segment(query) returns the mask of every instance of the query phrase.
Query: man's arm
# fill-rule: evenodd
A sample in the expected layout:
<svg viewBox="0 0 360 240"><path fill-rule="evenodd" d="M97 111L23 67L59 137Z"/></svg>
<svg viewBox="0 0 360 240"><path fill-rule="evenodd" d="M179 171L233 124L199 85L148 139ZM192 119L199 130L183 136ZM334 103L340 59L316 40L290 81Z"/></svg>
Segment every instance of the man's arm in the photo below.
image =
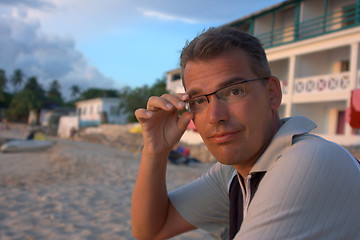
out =
<svg viewBox="0 0 360 240"><path fill-rule="evenodd" d="M196 228L182 218L173 206L169 200L166 185L166 169L168 160L168 156L173 146L179 141L189 122L194 116L190 113L186 113L179 117L178 110L184 109L184 105L183 101L189 96L185 95L176 96L167 94L160 97L151 97L148 102L147 109L138 109L135 114L142 127L144 142L144 146L139 170L132 198L132 207L131 211L132 217L132 227L133 235L137 238L145 239L149 238L154 239L159 239L168 238L175 235Z"/></svg>

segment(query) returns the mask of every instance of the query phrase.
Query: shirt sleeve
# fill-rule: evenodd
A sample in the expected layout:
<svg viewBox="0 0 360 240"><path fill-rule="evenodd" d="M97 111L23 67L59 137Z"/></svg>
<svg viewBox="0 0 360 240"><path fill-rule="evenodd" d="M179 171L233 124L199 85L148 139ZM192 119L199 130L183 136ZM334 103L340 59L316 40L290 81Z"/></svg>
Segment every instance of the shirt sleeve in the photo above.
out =
<svg viewBox="0 0 360 240"><path fill-rule="evenodd" d="M197 227L209 232L215 237L219 239L228 239L229 211L229 200L227 186L229 180L234 169L231 167L217 163L205 174L196 180L169 193L170 200L179 213L190 223Z"/></svg>
<svg viewBox="0 0 360 240"><path fill-rule="evenodd" d="M251 239L255 240L272 239L360 239L360 210L359 206L360 192L360 172L358 164L350 154L339 145L320 139L315 139L301 141L292 146L291 150L278 159L274 165L270 168L260 184L258 190L249 207L248 213L238 234L235 239Z"/></svg>

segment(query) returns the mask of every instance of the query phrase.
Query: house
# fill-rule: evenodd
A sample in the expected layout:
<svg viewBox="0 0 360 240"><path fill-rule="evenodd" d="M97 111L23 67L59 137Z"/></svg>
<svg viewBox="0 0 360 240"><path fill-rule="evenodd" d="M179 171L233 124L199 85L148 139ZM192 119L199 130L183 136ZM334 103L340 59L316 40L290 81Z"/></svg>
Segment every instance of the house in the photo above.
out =
<svg viewBox="0 0 360 240"><path fill-rule="evenodd" d="M40 115L40 125L45 129L46 129L48 134L56 134L59 124L59 119L63 116L74 116L75 114L75 109L71 108L63 107L55 107L53 108L45 108L41 110ZM29 120L31 116L35 113L31 111L29 115Z"/></svg>
<svg viewBox="0 0 360 240"><path fill-rule="evenodd" d="M120 104L121 100L118 98L96 98L92 99L79 101L75 103L76 107L76 112L75 116L64 116L60 118L59 123L58 132L58 136L65 138L69 138L73 129L77 130L83 127L94 126L98 126L103 123L116 124L126 124L128 115L120 110Z"/></svg>
<svg viewBox="0 0 360 240"><path fill-rule="evenodd" d="M297 115L304 115L313 120L318 126L314 132L338 143L346 145L360 144L360 135L349 125L348 112L351 102L351 92L360 87L360 62L359 58L360 52L359 46L360 40L360 0L288 0L223 25L236 28L249 33L259 38L265 48L273 75L280 79L283 92L283 98L279 113L282 118ZM180 68L167 72L167 87L169 91L179 92L179 90L184 91L181 85Z"/></svg>
<svg viewBox="0 0 360 240"><path fill-rule="evenodd" d="M78 130L83 127L98 126L103 123L118 124L123 124L127 123L127 114L121 111L120 106L121 99L117 98L93 98L95 99L90 99L76 102L76 112L75 116L65 116L61 117L59 121L58 134L59 137L68 138L73 130Z"/></svg>
<svg viewBox="0 0 360 240"><path fill-rule="evenodd" d="M103 123L121 124L125 124L127 119L127 115L121 112L120 105L121 100L118 98L96 98L87 100L79 101L75 103L76 107L76 114L79 119L79 127L90 126L97 126Z"/></svg>

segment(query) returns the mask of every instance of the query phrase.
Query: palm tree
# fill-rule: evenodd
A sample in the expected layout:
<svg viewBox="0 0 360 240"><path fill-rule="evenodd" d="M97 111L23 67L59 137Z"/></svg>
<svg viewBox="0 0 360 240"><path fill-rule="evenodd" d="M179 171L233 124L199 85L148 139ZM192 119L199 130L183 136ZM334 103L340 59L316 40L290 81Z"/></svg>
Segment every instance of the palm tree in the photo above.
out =
<svg viewBox="0 0 360 240"><path fill-rule="evenodd" d="M59 82L55 79L50 83L50 87L48 92L47 93L48 96L51 101L55 103L60 105L64 103L63 102L62 96L60 90L60 86Z"/></svg>
<svg viewBox="0 0 360 240"><path fill-rule="evenodd" d="M6 75L4 70L0 69L0 101L4 101L4 89L6 88L7 80Z"/></svg>
<svg viewBox="0 0 360 240"><path fill-rule="evenodd" d="M24 97L23 98L24 103L28 106L29 110L40 110L42 106L45 101L45 92L41 85L38 82L37 78L35 77L30 77L25 84L24 89L19 93L23 93Z"/></svg>
<svg viewBox="0 0 360 240"><path fill-rule="evenodd" d="M54 91L59 92L60 90L60 85L58 81L59 80L54 79L50 84L50 88L49 92L52 91Z"/></svg>
<svg viewBox="0 0 360 240"><path fill-rule="evenodd" d="M76 85L72 85L70 89L71 91L71 95L74 100L77 98L80 93L81 92L79 87Z"/></svg>
<svg viewBox="0 0 360 240"><path fill-rule="evenodd" d="M11 78L11 82L12 84L15 88L15 92L17 92L19 86L20 87L23 83L24 75L22 71L20 70L22 69L16 69L14 72L14 73Z"/></svg>
<svg viewBox="0 0 360 240"><path fill-rule="evenodd" d="M41 85L38 82L37 78L35 77L30 77L27 81L24 88L24 89L20 92L24 94L23 101L27 104L29 111L32 111L36 113L36 119L35 124L39 124L40 122L40 112L43 105L45 101L45 92Z"/></svg>

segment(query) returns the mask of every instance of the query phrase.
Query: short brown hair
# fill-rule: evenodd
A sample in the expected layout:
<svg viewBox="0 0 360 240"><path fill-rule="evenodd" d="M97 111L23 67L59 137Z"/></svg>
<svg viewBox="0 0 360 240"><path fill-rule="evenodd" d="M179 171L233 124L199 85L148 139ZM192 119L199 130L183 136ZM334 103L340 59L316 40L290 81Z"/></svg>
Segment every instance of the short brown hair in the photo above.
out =
<svg viewBox="0 0 360 240"><path fill-rule="evenodd" d="M187 42L181 53L180 59L181 73L183 83L185 87L184 70L188 61L210 59L216 57L229 50L235 48L240 48L248 54L250 60L249 64L251 69L255 75L260 78L267 78L271 76L271 72L268 63L266 55L261 43L257 38L235 28L229 27L219 27L215 28L210 28L194 38L191 42Z"/></svg>

